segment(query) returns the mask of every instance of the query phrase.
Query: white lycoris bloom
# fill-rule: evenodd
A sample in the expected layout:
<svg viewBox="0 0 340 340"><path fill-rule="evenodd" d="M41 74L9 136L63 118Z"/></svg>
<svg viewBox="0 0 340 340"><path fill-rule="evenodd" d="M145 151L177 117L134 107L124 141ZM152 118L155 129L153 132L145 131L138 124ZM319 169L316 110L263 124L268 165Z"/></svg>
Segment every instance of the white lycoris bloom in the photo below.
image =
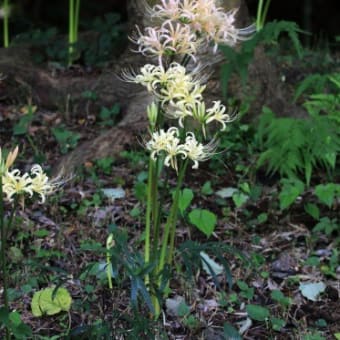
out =
<svg viewBox="0 0 340 340"><path fill-rule="evenodd" d="M178 170L177 163L177 156L182 155L185 159L186 155L182 144L180 144L180 139L178 138L179 132L176 127L172 127L165 131L162 129L153 133L152 138L148 143L147 141L146 147L151 153L150 157L155 160L163 151L165 155L164 163L166 166L170 166L176 170Z"/></svg>
<svg viewBox="0 0 340 340"><path fill-rule="evenodd" d="M177 104L175 105L170 105L165 112L166 117L170 118L171 119L178 119L178 125L182 128L184 128L184 118L192 116L192 110L191 106L184 104Z"/></svg>
<svg viewBox="0 0 340 340"><path fill-rule="evenodd" d="M8 200L11 201L13 200L13 196L18 194L19 195L26 193L33 197L32 180L28 173L21 175L19 169L13 169L15 170L5 172L2 177L2 183L3 185L2 190L6 195Z"/></svg>
<svg viewBox="0 0 340 340"><path fill-rule="evenodd" d="M36 164L32 168L30 172L32 176L31 179L31 189L40 196L41 201L39 202L44 203L46 199L46 195L52 193L54 189L52 182L50 182L48 177L43 171L40 165Z"/></svg>
<svg viewBox="0 0 340 340"><path fill-rule="evenodd" d="M187 73L185 67L175 62L173 62L166 71L163 66L148 64L142 67L139 74L136 74L130 71L124 71L121 77L123 80L140 84L146 87L148 91L153 93L161 101L162 105L169 104L176 106L183 107L183 105L195 105L198 101L202 100L202 93L206 87L200 84L200 81L204 80L204 74L202 77L196 76L194 77L191 73Z"/></svg>
<svg viewBox="0 0 340 340"><path fill-rule="evenodd" d="M225 44L233 47L239 40L245 40L255 32L255 27L254 25L241 29L235 27L235 17L237 10L226 12L220 5L220 1L210 0L162 0L161 4L154 6L150 12L152 17L162 19L178 22L189 26L193 34L205 39L208 44L211 40L214 44L214 51L215 53L219 44ZM196 48L203 45L203 41L199 39L196 44Z"/></svg>
<svg viewBox="0 0 340 340"><path fill-rule="evenodd" d="M152 8L151 15L155 17L168 19L172 20L176 20L180 19L181 14L180 7L181 0L161 0L161 4L156 5Z"/></svg>
<svg viewBox="0 0 340 340"><path fill-rule="evenodd" d="M202 42L189 26L179 23L175 23L169 20L163 23L160 27L146 27L143 34L137 27L137 35L130 38L131 41L138 45L137 52L141 53L145 55L157 56L160 65L162 65L162 59L164 56L175 55L188 55L195 59L194 55Z"/></svg>
<svg viewBox="0 0 340 340"><path fill-rule="evenodd" d="M163 43L162 34L161 30L157 27L149 27L145 28L144 34L140 31L138 27L137 28L138 31L137 36L130 38L132 42L138 45L138 52L144 55L153 55L158 56L159 64L162 65L162 57L167 49L167 47Z"/></svg>
<svg viewBox="0 0 340 340"><path fill-rule="evenodd" d="M206 124L208 124L215 121L221 124L222 126L221 131L225 130L226 126L226 124L232 122L235 118L227 113L225 113L226 109L226 108L222 103L221 105L221 101L216 101L212 102L214 103L212 107L208 109L207 108L207 113Z"/></svg>
<svg viewBox="0 0 340 340"><path fill-rule="evenodd" d="M213 156L217 146L217 145L214 140L205 145L197 141L195 136L192 132L188 132L185 140L184 149L185 152L187 157L188 158L194 162L193 169L197 169L199 165L199 162L204 161L205 161Z"/></svg>
<svg viewBox="0 0 340 340"><path fill-rule="evenodd" d="M179 23L174 24L172 21L168 20L169 21L164 22L161 28L163 41L163 44L167 46L168 49L177 55L187 55L191 57L194 61L196 60L195 55L199 46L201 45L201 40L197 36L191 29L190 26Z"/></svg>
<svg viewBox="0 0 340 340"><path fill-rule="evenodd" d="M179 132L177 128L173 127L172 127L165 131L163 130L165 129L160 129L160 130L153 133L150 141L146 143L146 147L150 152L151 150L151 157L155 160L161 151L165 151L169 143L173 143L174 140L179 138L178 137Z"/></svg>
<svg viewBox="0 0 340 340"><path fill-rule="evenodd" d="M135 74L135 72L130 70L125 70L122 72L121 77L124 81L131 82L145 86L149 92L155 92L157 84L159 83L161 78L165 80L166 73L163 67L151 64L147 64L140 68L140 74Z"/></svg>

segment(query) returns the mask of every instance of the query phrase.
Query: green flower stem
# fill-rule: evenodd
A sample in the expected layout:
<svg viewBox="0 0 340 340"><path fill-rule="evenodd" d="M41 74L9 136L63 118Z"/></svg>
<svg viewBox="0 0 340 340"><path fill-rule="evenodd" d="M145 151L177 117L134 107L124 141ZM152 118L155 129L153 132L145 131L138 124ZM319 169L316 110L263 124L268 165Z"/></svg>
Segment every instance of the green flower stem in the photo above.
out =
<svg viewBox="0 0 340 340"><path fill-rule="evenodd" d="M80 9L80 0L69 0L69 65L73 64L72 63L73 56L74 50L74 44L77 42L78 38L79 15Z"/></svg>
<svg viewBox="0 0 340 340"><path fill-rule="evenodd" d="M263 28L263 26L264 26L268 11L270 3L271 3L271 0L267 0L263 11L262 18L261 28Z"/></svg>
<svg viewBox="0 0 340 340"><path fill-rule="evenodd" d="M69 50L69 58L71 58L71 55L73 51L73 45L72 47L74 36L74 0L69 0L69 45L70 43Z"/></svg>
<svg viewBox="0 0 340 340"><path fill-rule="evenodd" d="M165 227L164 235L162 243L160 258L158 269L158 275L163 270L166 262L171 264L172 260L174 243L175 234L177 218L178 210L178 204L180 192L186 169L189 160L185 160L179 172L177 184L170 212ZM167 257L168 246L169 242L169 235L170 237L170 247L169 252ZM161 278L158 279L161 281Z"/></svg>
<svg viewBox="0 0 340 340"><path fill-rule="evenodd" d="M263 0L259 0L258 6L257 9L256 24L256 28L258 32L261 28L261 16L263 5Z"/></svg>
<svg viewBox="0 0 340 340"><path fill-rule="evenodd" d="M146 218L145 229L145 237L144 256L144 260L147 265L150 261L150 255L151 233L151 219L152 213L153 193L155 177L155 173L156 163L150 156L149 161L148 175L147 196ZM147 275L145 279L145 283L148 284L150 280L149 275Z"/></svg>
<svg viewBox="0 0 340 340"><path fill-rule="evenodd" d="M7 48L8 48L9 44L9 22L8 24L9 18L9 0L4 0L3 5L4 16L3 21L3 31L4 47Z"/></svg>
<svg viewBox="0 0 340 340"><path fill-rule="evenodd" d="M74 16L75 14L74 23L74 42L77 42L78 40L78 35L79 23L80 5L80 0L76 0L75 9L75 11Z"/></svg>
<svg viewBox="0 0 340 340"><path fill-rule="evenodd" d="M184 177L188 163L188 159L186 159L181 170L178 181L180 182L176 189L174 201L175 205L175 208L173 216L171 216L170 229L170 241L169 246L170 244L168 255L167 262L170 266L171 265L173 258L174 250L175 238L176 230L176 226L178 211L178 204L180 191Z"/></svg>
<svg viewBox="0 0 340 340"><path fill-rule="evenodd" d="M161 210L162 204L164 201L164 195L167 188L169 176L169 172L166 172L166 176L164 182L164 186L161 194L158 201L158 212L157 217L155 221L155 224L153 238L153 247L152 251L155 257L157 253L159 245L160 229L161 219Z"/></svg>
<svg viewBox="0 0 340 340"><path fill-rule="evenodd" d="M263 28L266 18L271 0L263 0L259 0L258 7L257 7L256 26L257 31L261 30ZM265 3L263 2L265 1Z"/></svg>

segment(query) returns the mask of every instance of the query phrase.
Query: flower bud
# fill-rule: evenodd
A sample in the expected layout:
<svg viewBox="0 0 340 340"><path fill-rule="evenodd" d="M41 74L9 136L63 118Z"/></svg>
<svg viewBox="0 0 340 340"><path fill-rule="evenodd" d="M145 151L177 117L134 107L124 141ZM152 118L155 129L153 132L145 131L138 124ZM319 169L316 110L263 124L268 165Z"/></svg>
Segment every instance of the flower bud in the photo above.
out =
<svg viewBox="0 0 340 340"><path fill-rule="evenodd" d="M157 122L158 112L158 108L154 101L147 107L147 114L150 124L151 130L154 130L155 127Z"/></svg>

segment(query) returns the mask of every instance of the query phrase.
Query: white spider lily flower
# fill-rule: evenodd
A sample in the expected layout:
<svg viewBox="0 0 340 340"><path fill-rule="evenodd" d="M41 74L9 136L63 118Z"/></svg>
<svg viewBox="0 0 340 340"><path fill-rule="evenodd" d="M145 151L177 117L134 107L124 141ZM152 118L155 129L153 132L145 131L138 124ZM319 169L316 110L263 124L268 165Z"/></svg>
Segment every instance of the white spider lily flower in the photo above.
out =
<svg viewBox="0 0 340 340"><path fill-rule="evenodd" d="M154 161L163 151L165 155L164 163L166 166L170 166L176 170L178 170L177 163L177 156L182 155L185 159L186 155L183 146L180 142L179 135L179 131L177 127L172 127L165 131L162 129L153 133L150 141L146 144L146 148L152 152L150 156Z"/></svg>
<svg viewBox="0 0 340 340"><path fill-rule="evenodd" d="M167 147L167 145L173 143L174 139L178 139L179 132L177 128L176 127L172 127L165 131L163 130L165 129L161 129L152 133L152 137L150 141L146 143L146 146L147 150L151 151L151 157L154 161L156 159L160 152L165 151Z"/></svg>
<svg viewBox="0 0 340 340"><path fill-rule="evenodd" d="M195 47L204 45L201 39L205 39L208 44L211 40L214 44L213 51L216 52L219 44L225 44L233 47L237 42L248 39L256 30L255 25L240 29L235 27L235 19L237 8L226 13L220 1L210 0L162 0L160 4L154 6L150 13L152 17L170 21L183 23L189 26L193 34L200 38ZM196 41L193 37L192 41Z"/></svg>
<svg viewBox="0 0 340 340"><path fill-rule="evenodd" d="M163 45L163 34L162 30L158 27L146 27L143 34L137 26L137 33L129 39L138 46L137 52L138 52L146 56L151 55L157 56L160 65L162 65L162 58L169 49L168 46Z"/></svg>
<svg viewBox="0 0 340 340"><path fill-rule="evenodd" d="M184 104L177 104L173 105L173 104L166 108L168 109L164 112L166 117L170 119L178 119L178 125L182 128L184 128L184 118L192 116L192 108L190 105Z"/></svg>
<svg viewBox="0 0 340 340"><path fill-rule="evenodd" d="M177 20L179 19L181 15L180 6L181 0L161 0L161 4L155 5L152 9L151 15L155 17L162 18L164 18L172 20Z"/></svg>
<svg viewBox="0 0 340 340"><path fill-rule="evenodd" d="M162 65L162 59L164 56L187 55L191 57L194 61L196 60L195 55L199 47L205 41L201 38L193 31L189 25L183 24L178 22L176 23L170 20L166 20L160 27L146 27L143 34L138 27L134 37L130 37L130 40L138 46L137 51L143 55L158 56L159 65Z"/></svg>
<svg viewBox="0 0 340 340"><path fill-rule="evenodd" d="M212 102L214 103L212 107L207 110L207 115L206 124L208 124L215 121L221 124L222 126L221 131L225 130L226 128L226 124L232 122L235 118L235 114L233 114L225 113L226 109L226 108L222 103L221 105L221 101L216 101Z"/></svg>
<svg viewBox="0 0 340 340"><path fill-rule="evenodd" d="M202 39L198 39L197 35L191 30L190 26L179 23L174 24L172 21L168 20L163 23L161 29L162 30L163 44L171 51L177 55L187 55L191 57L195 62L196 60L195 55L199 46L202 45Z"/></svg>
<svg viewBox="0 0 340 340"><path fill-rule="evenodd" d="M166 100L170 101L173 104L183 105L185 104L193 106L202 100L202 93L206 87L205 85L195 84L196 83L187 84L187 88L183 88L183 91L175 86L176 82L172 83L164 92L163 90L162 96L164 97L163 102Z"/></svg>
<svg viewBox="0 0 340 340"><path fill-rule="evenodd" d="M15 170L5 172L2 177L2 185L3 183L2 191L6 194L8 201L12 201L14 195L21 195L26 193L33 197L32 180L28 173L21 175L19 169L13 169Z"/></svg>
<svg viewBox="0 0 340 340"><path fill-rule="evenodd" d="M167 167L171 166L177 173L178 171L177 156L181 154L183 159L184 159L188 156L187 155L184 149L184 145L180 144L180 140L178 138L174 138L171 142L167 144L165 152L166 152L166 156L164 160L164 165L169 166Z"/></svg>
<svg viewBox="0 0 340 340"><path fill-rule="evenodd" d="M32 176L31 177L31 189L40 196L40 203L44 203L46 199L46 195L50 194L54 191L55 187L55 185L50 181L49 180L48 176L44 173L40 165L37 164L32 166L32 168L30 172Z"/></svg>
<svg viewBox="0 0 340 340"><path fill-rule="evenodd" d="M215 152L217 145L216 141L212 140L212 141L205 145L197 141L195 136L193 132L188 132L186 137L184 146L184 150L186 153L187 158L188 158L194 162L193 169L197 169L199 165L199 162L205 161L212 157L215 153Z"/></svg>

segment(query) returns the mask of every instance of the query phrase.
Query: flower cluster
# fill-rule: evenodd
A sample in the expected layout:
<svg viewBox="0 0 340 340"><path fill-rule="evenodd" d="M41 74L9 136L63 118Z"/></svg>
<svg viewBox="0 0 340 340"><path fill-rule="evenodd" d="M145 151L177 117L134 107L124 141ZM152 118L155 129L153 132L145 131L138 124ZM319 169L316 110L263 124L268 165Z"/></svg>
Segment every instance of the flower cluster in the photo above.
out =
<svg viewBox="0 0 340 340"><path fill-rule="evenodd" d="M152 138L146 145L146 147L151 153L151 158L155 160L161 155L165 154L164 164L173 168L178 172L177 157L179 156L183 159L190 159L195 164L191 167L196 170L199 166L199 162L209 159L214 153L216 149L216 143L212 142L205 145L196 140L195 135L191 132L187 132L185 142L181 143L179 136L179 131L177 127L172 127L165 131L162 129L153 133Z"/></svg>
<svg viewBox="0 0 340 340"><path fill-rule="evenodd" d="M57 185L57 183L49 180L48 176L43 171L40 165L37 164L32 167L29 173L21 174L20 170L17 169L9 170L18 155L18 148L8 154L6 161L2 160L2 153L0 147L0 172L2 187L2 191L6 196L9 201L13 201L14 195L23 195L27 194L31 197L36 193L40 198L40 202L44 204L47 195L53 192Z"/></svg>
<svg viewBox="0 0 340 340"><path fill-rule="evenodd" d="M235 21L236 9L225 13L218 0L160 0L157 5L151 7L147 5L146 11L152 19L157 21L155 27L146 27L143 33L137 26L137 35L132 39L138 46L138 51L144 55L158 56L158 65L147 64L141 68L139 72L124 71L122 75L123 80L143 85L154 98L154 102L148 107L147 112L150 124L151 140L146 143L146 147L151 153L151 157L154 161L161 155L164 159L164 164L173 168L178 172L178 158L189 159L194 163L193 168L198 168L200 162L206 160L214 154L217 146L215 138L205 145L198 141L207 140L208 134L207 128L210 124L223 130L234 119L234 115L218 100L211 103L210 107L203 101L203 93L206 87L203 83L207 80L205 75L201 76L202 66L198 66L189 72L185 67L191 58L195 63L198 50L205 49L212 44L215 53L219 44L226 44L233 47L238 41L248 38L256 29L253 25L243 29L235 28ZM164 117L178 121L178 127L170 127L166 132L163 127ZM177 56L181 57L181 64L177 62ZM197 135L190 131L202 132Z"/></svg>
<svg viewBox="0 0 340 340"><path fill-rule="evenodd" d="M147 27L143 33L138 29L137 36L130 39L138 45L138 52L147 55L158 56L161 65L163 56L185 55L189 56L195 61L195 55L200 48L212 42L214 46L213 51L217 51L218 44L225 44L233 47L238 41L247 39L255 30L254 25L243 29L239 29L235 27L235 20L236 10L225 12L222 7L217 7L217 1L211 0L162 0L160 4L148 9L151 18L162 20L163 24L158 27Z"/></svg>
<svg viewBox="0 0 340 340"><path fill-rule="evenodd" d="M215 101L211 108L206 109L202 94L206 86L200 83L204 80L193 75L193 72L187 73L185 67L174 61L166 71L163 66L157 65L147 64L140 69L140 74L133 74L126 72L123 74L123 78L128 81L143 85L161 102L164 113L169 119L177 119L180 127L184 128L184 119L191 118L199 122L202 129L205 138L206 136L206 125L215 122L222 124L221 130L225 130L227 124L233 120L233 116L226 112L226 107L219 101Z"/></svg>

